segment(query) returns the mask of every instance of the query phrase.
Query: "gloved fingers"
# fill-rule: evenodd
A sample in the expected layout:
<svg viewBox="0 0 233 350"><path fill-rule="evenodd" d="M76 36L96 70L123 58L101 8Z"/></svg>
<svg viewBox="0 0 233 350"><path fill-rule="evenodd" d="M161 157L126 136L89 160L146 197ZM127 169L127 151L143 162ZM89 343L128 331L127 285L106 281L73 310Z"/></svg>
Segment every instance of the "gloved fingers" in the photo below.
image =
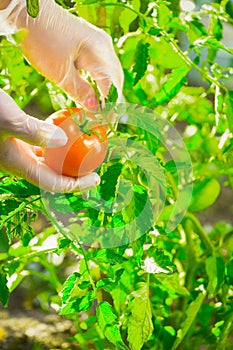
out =
<svg viewBox="0 0 233 350"><path fill-rule="evenodd" d="M111 38L108 34L100 30L99 31L95 31L84 39L80 44L76 52L75 65L77 69L82 69L90 73L91 77L95 80L103 96L107 97L111 84L114 84L118 91L118 95L121 96L122 94L123 82L123 71L119 60L114 50Z"/></svg>
<svg viewBox="0 0 233 350"><path fill-rule="evenodd" d="M100 91L102 96L106 98L109 92L110 88L112 84L112 81L110 79L103 75L98 73L92 72L90 72L90 74L91 78L95 81Z"/></svg>
<svg viewBox="0 0 233 350"><path fill-rule="evenodd" d="M42 161L39 168L39 186L40 188L50 192L63 192L65 193L83 191L90 189L97 186L100 182L99 177L96 173L92 173L82 177L76 178L69 177L56 174L54 171L49 168ZM30 179L28 181L33 178L33 181L38 183L38 169L33 169L30 175Z"/></svg>
<svg viewBox="0 0 233 350"><path fill-rule="evenodd" d="M40 157L37 157L34 152L34 147L20 140L13 138L8 138L2 142L2 146L0 150L0 169L5 172L10 173L23 178L35 185L46 191L53 192L75 192L89 189L98 185L99 183L99 177L95 172L79 178L73 178L60 175L56 173L45 164Z"/></svg>
<svg viewBox="0 0 233 350"><path fill-rule="evenodd" d="M64 131L60 128L54 125L44 121L40 120L28 115L22 111L11 97L2 90L0 90L0 134L8 136L12 136L23 140L29 143L42 146L57 147L65 145L67 141L67 137Z"/></svg>
<svg viewBox="0 0 233 350"><path fill-rule="evenodd" d="M66 72L62 80L58 84L66 93L76 100L77 100L83 104L85 104L85 101L90 100L91 100L94 105L97 105L98 103L97 97L94 90L88 82L80 75L73 62L72 62Z"/></svg>
<svg viewBox="0 0 233 350"><path fill-rule="evenodd" d="M95 64L90 66L89 71L90 69L90 74L92 78L96 83L101 92L102 95L106 98L109 92L109 90L112 84L116 87L118 94L118 99L120 99L122 95L123 83L123 74L122 70L117 61L115 64L111 63L107 63L103 60L100 58L96 58ZM112 58L110 56L109 61L109 62L113 62Z"/></svg>
<svg viewBox="0 0 233 350"><path fill-rule="evenodd" d="M80 69L85 69L90 75L91 77L96 83L100 91L102 96L106 98L109 92L109 90L112 84L115 86L118 92L118 96L120 97L122 96L123 82L123 74L121 70L121 68L116 68L118 67L117 65L113 65L109 63L103 62L105 61L100 58L95 58L97 57L93 58L94 63L92 63L88 64L88 62ZM111 58L110 57L109 62L111 62Z"/></svg>

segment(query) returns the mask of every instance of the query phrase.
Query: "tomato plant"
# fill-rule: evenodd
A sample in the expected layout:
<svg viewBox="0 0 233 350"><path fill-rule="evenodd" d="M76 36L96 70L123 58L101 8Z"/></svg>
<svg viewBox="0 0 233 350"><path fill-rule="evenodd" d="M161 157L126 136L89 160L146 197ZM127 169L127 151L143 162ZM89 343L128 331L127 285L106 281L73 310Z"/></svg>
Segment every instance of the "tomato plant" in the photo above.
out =
<svg viewBox="0 0 233 350"><path fill-rule="evenodd" d="M82 195L78 194L42 194L40 190L23 180L6 174L1 174L0 193L1 198L0 219L0 301L6 308L15 297L16 291L27 291L23 301L17 298L17 304L35 306L48 313L54 311L74 322L73 342L83 349L178 350L231 350L233 346L232 332L233 322L233 141L232 2L227 0L153 1L146 0L64 1L58 2L73 13L106 30L111 36L124 71L124 89L125 105L114 105L115 112L122 115L122 121L112 127L108 137L108 152L98 171L101 181L98 187ZM76 104L64 92L33 69L23 57L18 47L2 35L0 39L0 85L23 108L35 112L44 120L47 115L64 108L73 108ZM177 224L167 229L171 216ZM192 197L190 201L188 194L187 188L191 188Z"/></svg>
<svg viewBox="0 0 233 350"><path fill-rule="evenodd" d="M96 121L94 116L89 112L85 111L81 108L71 107L73 108L58 110L47 119L55 125L61 127L66 133L68 140L65 146L57 148L45 148L44 152L44 156L46 164L58 173L62 173L63 175L75 177L86 175L94 170L104 161L107 151L107 135L104 127Z"/></svg>

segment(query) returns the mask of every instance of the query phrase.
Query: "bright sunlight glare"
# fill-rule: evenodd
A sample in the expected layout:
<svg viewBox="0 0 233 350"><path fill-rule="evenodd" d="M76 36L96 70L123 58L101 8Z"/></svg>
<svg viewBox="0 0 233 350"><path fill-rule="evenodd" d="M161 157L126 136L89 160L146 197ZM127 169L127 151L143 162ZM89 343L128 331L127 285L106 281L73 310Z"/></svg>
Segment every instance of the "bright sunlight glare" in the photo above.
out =
<svg viewBox="0 0 233 350"><path fill-rule="evenodd" d="M194 10L195 6L195 5L192 1L188 0L181 0L180 2L180 6L183 11L190 11Z"/></svg>

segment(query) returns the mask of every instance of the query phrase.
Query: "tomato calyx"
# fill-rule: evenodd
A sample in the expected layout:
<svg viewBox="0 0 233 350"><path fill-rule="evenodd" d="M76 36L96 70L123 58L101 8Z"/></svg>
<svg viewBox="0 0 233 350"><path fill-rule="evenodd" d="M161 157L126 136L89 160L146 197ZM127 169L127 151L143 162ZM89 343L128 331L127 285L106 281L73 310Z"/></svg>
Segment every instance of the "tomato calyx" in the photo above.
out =
<svg viewBox="0 0 233 350"><path fill-rule="evenodd" d="M105 142L105 139L104 138L97 130L93 129L89 129L85 134L89 136L90 136L94 135L98 137L101 142Z"/></svg>
<svg viewBox="0 0 233 350"><path fill-rule="evenodd" d="M93 127L98 126L99 122L98 124L97 120L88 120L87 112L86 109L80 110L82 112L80 121L77 117L77 113L76 113L70 108L69 110L72 118L75 123L81 132L86 135L90 136L94 134L95 135L99 138L101 142L105 142L103 136Z"/></svg>
<svg viewBox="0 0 233 350"><path fill-rule="evenodd" d="M71 117L80 130L85 133L85 130L84 129L87 123L86 112L86 111L84 108L82 111L83 113L81 115L81 119L80 121L77 117L77 113L74 112L72 108L67 109L69 110ZM81 109L80 110L81 112Z"/></svg>

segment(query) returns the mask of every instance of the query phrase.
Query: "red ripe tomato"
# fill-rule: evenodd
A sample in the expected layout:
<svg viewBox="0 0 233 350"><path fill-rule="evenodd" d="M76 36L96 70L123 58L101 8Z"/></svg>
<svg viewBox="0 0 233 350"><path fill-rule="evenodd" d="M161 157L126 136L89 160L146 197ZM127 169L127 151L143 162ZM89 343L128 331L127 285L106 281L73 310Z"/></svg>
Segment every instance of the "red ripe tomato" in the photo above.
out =
<svg viewBox="0 0 233 350"><path fill-rule="evenodd" d="M52 114L48 119L54 124L62 128L65 132L68 138L66 145L58 148L51 148L47 147L44 151L44 158L47 165L58 173L68 176L75 177L83 176L95 170L104 161L107 151L108 142L107 141L107 135L105 129L96 119L92 113L84 111L82 108L78 108L68 108L60 110ZM84 132L84 124L86 124L87 130ZM88 123L90 124L88 128Z"/></svg>

